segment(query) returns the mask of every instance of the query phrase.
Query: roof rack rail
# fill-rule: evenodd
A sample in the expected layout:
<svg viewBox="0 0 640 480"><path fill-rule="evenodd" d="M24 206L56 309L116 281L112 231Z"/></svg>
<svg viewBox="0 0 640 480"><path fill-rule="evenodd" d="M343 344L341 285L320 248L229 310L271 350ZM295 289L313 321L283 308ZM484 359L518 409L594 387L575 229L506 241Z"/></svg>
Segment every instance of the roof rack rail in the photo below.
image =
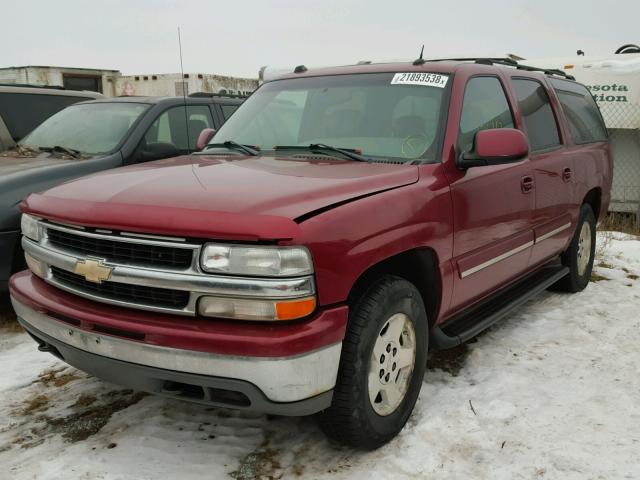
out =
<svg viewBox="0 0 640 480"><path fill-rule="evenodd" d="M542 68L521 64L510 58L481 58L456 58L438 59L428 60L431 61L471 61L477 64L488 65L500 65L513 67L520 70L542 72L548 75L553 75L562 77L573 81L576 78L559 69L552 69Z"/></svg>
<svg viewBox="0 0 640 480"><path fill-rule="evenodd" d="M490 65L496 63L504 62L506 64L513 65L517 65L516 61L508 57L459 57L457 58L445 58L427 59L428 62L448 61L469 62L474 62L480 64L486 64Z"/></svg>
<svg viewBox="0 0 640 480"><path fill-rule="evenodd" d="M195 92L188 95L188 97L200 98L205 97L211 98L215 97L228 98L246 98L250 95L244 94L218 93L207 92Z"/></svg>

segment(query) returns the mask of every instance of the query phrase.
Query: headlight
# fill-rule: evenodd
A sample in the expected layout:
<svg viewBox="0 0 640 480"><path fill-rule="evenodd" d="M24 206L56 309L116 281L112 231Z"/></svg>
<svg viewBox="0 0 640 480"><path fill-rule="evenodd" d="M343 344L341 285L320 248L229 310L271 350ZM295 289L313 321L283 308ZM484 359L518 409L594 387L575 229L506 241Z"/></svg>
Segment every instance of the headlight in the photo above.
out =
<svg viewBox="0 0 640 480"><path fill-rule="evenodd" d="M26 214L22 214L21 221L21 230L23 235L37 242L41 240L42 232L39 221L34 217L30 215Z"/></svg>
<svg viewBox="0 0 640 480"><path fill-rule="evenodd" d="M257 246L208 244L203 249L201 257L201 267L205 272L241 275L279 277L303 275L314 273L310 254L306 248L300 247Z"/></svg>

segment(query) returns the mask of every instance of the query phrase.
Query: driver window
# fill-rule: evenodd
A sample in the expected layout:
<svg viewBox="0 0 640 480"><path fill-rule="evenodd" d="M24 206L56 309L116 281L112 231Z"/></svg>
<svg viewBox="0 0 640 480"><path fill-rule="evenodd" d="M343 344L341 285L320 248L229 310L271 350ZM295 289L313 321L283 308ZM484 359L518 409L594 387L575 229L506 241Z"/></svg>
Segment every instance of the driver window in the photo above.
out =
<svg viewBox="0 0 640 480"><path fill-rule="evenodd" d="M469 80L466 87L463 102L458 139L458 152L465 152L473 150L473 143L476 133L481 130L500 128L514 128L513 117L502 86L497 77L476 77Z"/></svg>
<svg viewBox="0 0 640 480"><path fill-rule="evenodd" d="M189 153L195 150L195 146L198 137L201 131L206 128L212 128L213 122L208 106L191 106L187 107L188 116L185 120L184 106L177 106L167 110L159 116L149 128L145 135L144 140L147 144L152 143L170 143L176 146L181 153ZM187 137L185 125L188 125L188 141L189 145L187 145Z"/></svg>

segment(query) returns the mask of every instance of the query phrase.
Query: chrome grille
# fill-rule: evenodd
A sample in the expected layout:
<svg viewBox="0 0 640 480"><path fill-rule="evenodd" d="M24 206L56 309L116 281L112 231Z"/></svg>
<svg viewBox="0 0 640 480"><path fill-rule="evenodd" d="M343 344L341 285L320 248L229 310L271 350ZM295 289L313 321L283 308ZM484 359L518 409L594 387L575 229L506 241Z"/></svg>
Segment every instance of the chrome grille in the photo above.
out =
<svg viewBox="0 0 640 480"><path fill-rule="evenodd" d="M48 283L73 294L99 302L150 311L192 316L197 315L197 305L200 298L207 295L248 298L289 299L301 298L315 294L315 284L312 274L293 278L264 278L207 274L200 269L199 262L201 247L199 243L190 243L184 238L114 231L85 227L79 227L40 220L41 237L38 241L22 236L22 246L26 256L40 265L35 273ZM102 270L105 276L101 283L77 266L89 263Z"/></svg>
<svg viewBox="0 0 640 480"><path fill-rule="evenodd" d="M106 281L101 283L93 283L86 280L81 276L61 269L56 267L51 267L51 273L54 280L66 286L96 295L106 299L110 299L140 305L153 305L165 308L176 309L182 310L187 307L190 296L189 292L185 291L167 289Z"/></svg>
<svg viewBox="0 0 640 480"><path fill-rule="evenodd" d="M177 247L134 243L117 239L91 237L66 230L48 228L48 242L53 246L71 252L104 259L108 261L143 266L186 269L191 266L193 259L193 250Z"/></svg>

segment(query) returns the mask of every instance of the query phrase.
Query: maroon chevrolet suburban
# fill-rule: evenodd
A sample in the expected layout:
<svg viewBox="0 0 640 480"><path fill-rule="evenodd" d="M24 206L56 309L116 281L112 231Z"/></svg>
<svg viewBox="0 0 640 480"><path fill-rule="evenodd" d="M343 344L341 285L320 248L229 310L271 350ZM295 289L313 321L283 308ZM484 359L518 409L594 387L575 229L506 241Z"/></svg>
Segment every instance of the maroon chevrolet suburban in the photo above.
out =
<svg viewBox="0 0 640 480"><path fill-rule="evenodd" d="M612 175L607 134L599 111L588 90L562 72L536 69L501 59L416 60L412 63L361 65L311 71L300 65L292 74L263 84L236 112L200 153L102 172L29 196L22 204L22 244L29 270L12 276L9 289L20 322L43 350L101 378L138 389L205 404L289 415L317 414L324 431L335 440L360 448L373 449L392 439L404 427L419 394L429 348L447 348L468 340L547 287L576 293L588 286L594 257L596 221L607 213Z"/></svg>

